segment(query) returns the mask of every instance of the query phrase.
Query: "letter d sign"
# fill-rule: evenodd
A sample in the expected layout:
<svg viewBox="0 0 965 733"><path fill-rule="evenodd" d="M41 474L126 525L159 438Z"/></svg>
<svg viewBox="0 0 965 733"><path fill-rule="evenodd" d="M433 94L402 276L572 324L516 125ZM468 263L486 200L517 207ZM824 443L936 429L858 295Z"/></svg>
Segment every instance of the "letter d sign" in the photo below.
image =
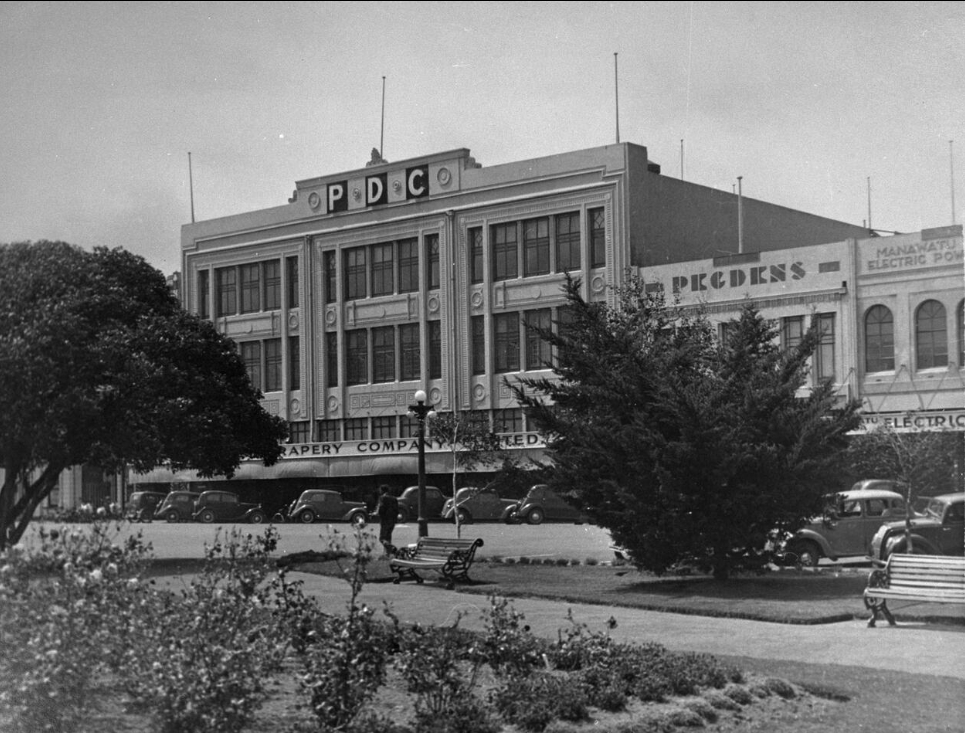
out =
<svg viewBox="0 0 965 733"><path fill-rule="evenodd" d="M382 174L371 176L366 178L366 204L369 206L382 204L386 203L387 197L386 174Z"/></svg>

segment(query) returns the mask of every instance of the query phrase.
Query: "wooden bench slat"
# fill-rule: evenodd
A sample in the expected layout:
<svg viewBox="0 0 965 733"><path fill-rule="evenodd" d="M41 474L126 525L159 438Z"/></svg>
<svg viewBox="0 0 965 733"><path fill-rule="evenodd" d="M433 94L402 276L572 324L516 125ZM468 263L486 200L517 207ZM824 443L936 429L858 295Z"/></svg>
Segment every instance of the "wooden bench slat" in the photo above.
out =
<svg viewBox="0 0 965 733"><path fill-rule="evenodd" d="M476 549L484 544L481 538L473 540L459 538L453 539L423 537L419 539L414 549L407 548L400 551L398 555L390 560L390 569L398 574L393 582L398 583L405 578L413 578L420 584L423 580L416 570L433 570L439 572L447 582L448 587L452 587L455 580L469 580L468 571L474 559Z"/></svg>

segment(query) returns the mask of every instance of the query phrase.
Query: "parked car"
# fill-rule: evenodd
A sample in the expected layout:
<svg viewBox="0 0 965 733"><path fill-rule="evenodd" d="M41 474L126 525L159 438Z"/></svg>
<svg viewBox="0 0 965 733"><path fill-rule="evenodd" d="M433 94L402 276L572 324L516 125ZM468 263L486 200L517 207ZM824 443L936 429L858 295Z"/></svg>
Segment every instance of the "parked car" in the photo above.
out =
<svg viewBox="0 0 965 733"><path fill-rule="evenodd" d="M424 518L428 520L437 520L442 518L443 511L448 497L438 488L434 486L426 486L424 513ZM399 522L414 522L418 517L418 486L410 486L403 491L399 498Z"/></svg>
<svg viewBox="0 0 965 733"><path fill-rule="evenodd" d="M199 495L195 509L194 520L204 523L244 521L254 524L259 524L265 522L266 516L261 504L241 502L238 496L232 492L219 490L204 491Z"/></svg>
<svg viewBox="0 0 965 733"><path fill-rule="evenodd" d="M795 533L787 542L787 551L797 556L799 564L815 568L822 556L835 561L844 556L866 555L868 546L879 527L884 523L905 516L905 501L901 495L893 491L874 489L859 489L846 491L828 496L828 506L826 517L816 518Z"/></svg>
<svg viewBox="0 0 965 733"><path fill-rule="evenodd" d="M888 479L865 479L852 484L851 491L866 490L882 490L891 491L903 495L907 495L907 484L899 481Z"/></svg>
<svg viewBox="0 0 965 733"><path fill-rule="evenodd" d="M124 513L125 518L131 521L136 521L143 522L152 520L159 506L164 500L166 493L154 491L134 491L129 498Z"/></svg>
<svg viewBox="0 0 965 733"><path fill-rule="evenodd" d="M941 555L965 555L965 491L931 497L923 511L910 518L911 531L910 535L912 552L918 554ZM893 553L908 553L908 542L906 536L906 521L886 522L878 528L870 543L869 554L873 562L882 563Z"/></svg>
<svg viewBox="0 0 965 733"><path fill-rule="evenodd" d="M545 484L533 485L524 498L514 504L508 517L509 522L525 522L532 525L538 525L545 521L552 522L573 522L581 525L587 520L583 512L566 501Z"/></svg>
<svg viewBox="0 0 965 733"><path fill-rule="evenodd" d="M447 499L442 512L442 519L455 522L458 515L459 524L467 524L476 521L505 521L515 505L517 500L501 498L495 490L472 487L468 487L458 490L454 499Z"/></svg>
<svg viewBox="0 0 965 733"><path fill-rule="evenodd" d="M192 520L194 516L195 508L199 494L195 492L176 490L168 493L156 510L155 517L173 523Z"/></svg>
<svg viewBox="0 0 965 733"><path fill-rule="evenodd" d="M317 520L341 522L348 522L357 526L364 526L367 521L367 508L365 502L345 500L339 492L332 490L320 490L314 489L305 491L281 513L280 520L305 523L312 523Z"/></svg>

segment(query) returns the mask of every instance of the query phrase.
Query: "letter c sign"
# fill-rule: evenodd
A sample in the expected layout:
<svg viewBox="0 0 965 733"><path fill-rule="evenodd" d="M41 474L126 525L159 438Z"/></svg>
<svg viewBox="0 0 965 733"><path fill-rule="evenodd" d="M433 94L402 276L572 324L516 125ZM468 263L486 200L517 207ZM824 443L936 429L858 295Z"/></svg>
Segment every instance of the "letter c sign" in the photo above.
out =
<svg viewBox="0 0 965 733"><path fill-rule="evenodd" d="M424 165L406 169L406 200L425 197L429 194L428 183L428 166Z"/></svg>

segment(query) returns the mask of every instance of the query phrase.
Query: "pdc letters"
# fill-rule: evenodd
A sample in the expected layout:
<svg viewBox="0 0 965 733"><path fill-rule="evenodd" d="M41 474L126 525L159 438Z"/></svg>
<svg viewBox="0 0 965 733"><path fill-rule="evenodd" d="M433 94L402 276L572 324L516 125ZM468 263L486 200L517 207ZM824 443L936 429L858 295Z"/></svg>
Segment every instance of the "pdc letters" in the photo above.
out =
<svg viewBox="0 0 965 733"><path fill-rule="evenodd" d="M429 195L429 186L428 165L423 165L406 169L403 182L405 200L421 198ZM389 202L389 185L387 172L365 177L364 189L361 193L364 197L364 206L376 206L385 204ZM326 190L327 211L331 213L346 212L349 207L349 186L348 181L338 181L327 185Z"/></svg>

